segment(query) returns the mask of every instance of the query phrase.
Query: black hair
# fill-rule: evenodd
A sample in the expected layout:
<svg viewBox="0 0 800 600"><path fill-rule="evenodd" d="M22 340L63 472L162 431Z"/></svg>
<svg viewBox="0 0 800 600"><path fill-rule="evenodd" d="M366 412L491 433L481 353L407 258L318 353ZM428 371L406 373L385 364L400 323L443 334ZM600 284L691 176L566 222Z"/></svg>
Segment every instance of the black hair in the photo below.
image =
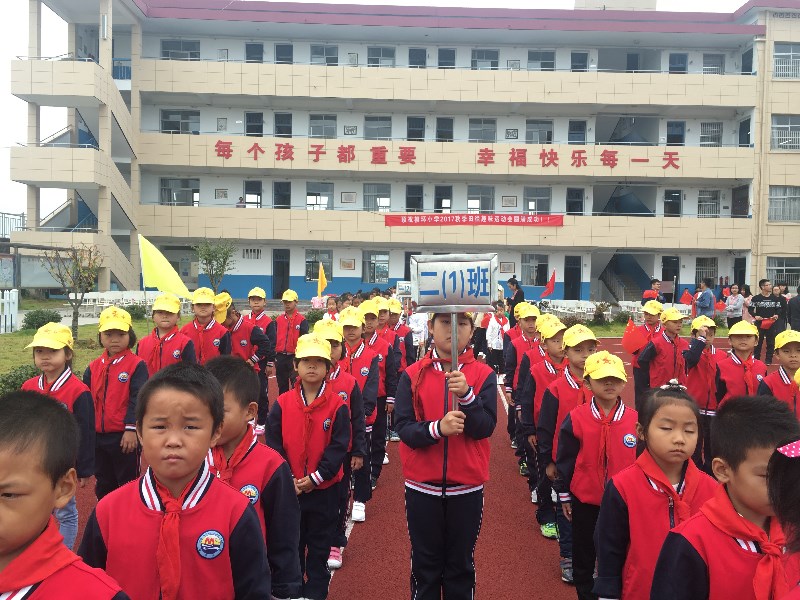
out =
<svg viewBox="0 0 800 600"><path fill-rule="evenodd" d="M712 288L712 290L715 286L715 282L713 278L707 277L702 279L702 281L706 287L707 288Z"/></svg>
<svg viewBox="0 0 800 600"><path fill-rule="evenodd" d="M519 282L515 275L513 276L507 280L507 283L512 285L518 288L519 286Z"/></svg>
<svg viewBox="0 0 800 600"><path fill-rule="evenodd" d="M0 448L17 454L27 453L41 447L41 468L54 485L76 464L80 435L75 416L60 403L49 397L34 391L14 391L0 397Z"/></svg>
<svg viewBox="0 0 800 600"><path fill-rule="evenodd" d="M326 359L323 357L316 357L314 358L319 358L325 361L326 365L326 368L328 372L332 369L332 362L330 359ZM298 359L298 358L293 359L295 370L296 370L300 362L303 358ZM309 358L313 358L311 357L306 357Z"/></svg>
<svg viewBox="0 0 800 600"><path fill-rule="evenodd" d="M788 287L786 282L785 280L781 280L777 282L776 285L786 287Z"/></svg>
<svg viewBox="0 0 800 600"><path fill-rule="evenodd" d="M137 428L142 426L143 421L150 399L155 392L164 389L172 389L188 393L194 396L207 406L212 416L214 431L218 428L224 419L224 398L221 385L217 380L208 370L201 366L193 363L180 362L162 369L146 382L139 392L136 407L136 422Z"/></svg>
<svg viewBox="0 0 800 600"><path fill-rule="evenodd" d="M251 402L257 402L259 397L259 379L252 367L247 361L235 356L227 355L213 358L206 363L205 367L217 380L224 391L232 394L238 404L243 408L247 407Z"/></svg>
<svg viewBox="0 0 800 600"><path fill-rule="evenodd" d="M128 348L133 349L136 345L138 339L135 332L132 326L127 332L129 336ZM98 333L98 344L102 347L102 341L101 333Z"/></svg>
<svg viewBox="0 0 800 600"><path fill-rule="evenodd" d="M771 396L740 396L728 400L718 409L711 428L711 445L713 457L725 460L732 469L737 469L746 458L747 452L752 449L776 448L783 440L800 437L800 424L787 404Z"/></svg>
<svg viewBox="0 0 800 600"><path fill-rule="evenodd" d="M770 281L770 279L760 279L758 283L759 288L763 287L763 286L765 283Z"/></svg>
<svg viewBox="0 0 800 600"><path fill-rule="evenodd" d="M63 349L65 352L66 361L65 362L65 367L71 369L73 365L74 356L75 356L74 350L68 347L69 346L64 346ZM32 350L32 355L35 363L36 350L36 346Z"/></svg>
<svg viewBox="0 0 800 600"><path fill-rule="evenodd" d="M653 284L660 283L661 283L661 280L657 278L652 278L650 281L651 287Z"/></svg>
<svg viewBox="0 0 800 600"><path fill-rule="evenodd" d="M785 533L787 542L786 544L788 553L795 553L800 552L800 496L798 492L800 488L800 457L788 457L776 451L769 460L767 483L770 502ZM779 443L784 445L785 440Z"/></svg>
<svg viewBox="0 0 800 600"><path fill-rule="evenodd" d="M645 436L654 417L660 408L670 405L685 406L691 409L695 416L698 426L698 438L700 434L701 421L699 409L693 397L687 392L685 387L680 385L669 385L650 390L642 404L641 409L638 413L638 421Z"/></svg>
<svg viewBox="0 0 800 600"><path fill-rule="evenodd" d="M752 296L751 287L747 284L742 284L740 287L740 292L744 297L748 297ZM800 286L798 289L799 289L800 292Z"/></svg>

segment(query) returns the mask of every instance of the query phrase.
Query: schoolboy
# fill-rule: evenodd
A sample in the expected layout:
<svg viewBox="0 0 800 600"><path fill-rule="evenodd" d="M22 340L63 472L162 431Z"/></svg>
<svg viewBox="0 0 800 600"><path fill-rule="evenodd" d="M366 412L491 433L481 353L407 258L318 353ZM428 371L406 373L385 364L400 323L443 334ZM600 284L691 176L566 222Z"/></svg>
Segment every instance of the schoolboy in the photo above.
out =
<svg viewBox="0 0 800 600"><path fill-rule="evenodd" d="M135 353L143 359L147 365L148 373L151 377L162 368L181 361L186 362L197 362L194 342L187 336L179 331L177 325L180 315L180 299L174 295L165 293L160 295L154 300L152 308L152 318L155 326L151 333L138 342Z"/></svg>
<svg viewBox="0 0 800 600"><path fill-rule="evenodd" d="M666 384L675 379L682 385L686 385L686 368L683 352L689 348L688 343L679 336L683 323L683 316L676 308L672 307L661 312L660 318L663 328L661 332L653 336L651 340L644 348L639 355L638 360L640 367L646 375L646 382L649 388L656 388Z"/></svg>
<svg viewBox="0 0 800 600"><path fill-rule="evenodd" d="M778 334L775 339L774 356L780 366L778 370L766 376L760 381L758 391L759 395L771 395L786 403L795 415L800 419L800 413L797 406L800 389L795 381L796 375L800 370L800 331L788 330Z"/></svg>
<svg viewBox="0 0 800 600"><path fill-rule="evenodd" d="M401 323L400 319L403 309L399 300L389 297L380 305L381 315L379 319L379 327L381 327L382 335L392 346L395 357L395 362L398 372L398 378L408 365L409 358L415 358L408 355L409 349L407 345L409 341L413 343L413 336L410 329ZM387 428L386 437L387 441L399 442L399 437L394 430L394 416L392 411L387 411ZM384 305L386 309L385 317L386 321L383 326L383 309Z"/></svg>
<svg viewBox="0 0 800 600"><path fill-rule="evenodd" d="M661 550L655 570L650 596L652 600L680 600L698 598L734 598L738 600L751 600L783 597L787 591L782 565L784 536L768 498L766 478L769 460L776 447L785 441L800 436L800 425L786 404L773 397L733 397L718 409L712 429L713 474L721 484L713 498L705 503L699 512L669 533Z"/></svg>
<svg viewBox="0 0 800 600"><path fill-rule="evenodd" d="M266 293L263 288L255 287L248 292L248 303L251 310L246 319L262 330L267 340L262 359L258 362L259 392L258 404L259 408L256 420L256 427L265 425L269 408L269 378L275 374L276 323L265 313L266 301ZM263 350L259 346L259 351Z"/></svg>
<svg viewBox="0 0 800 600"><path fill-rule="evenodd" d="M388 301L389 311L389 327L394 330L400 339L401 353L401 373L408 366L416 361L416 348L414 344L414 338L412 330L400 320L403 310L402 303L398 300L393 298Z"/></svg>
<svg viewBox="0 0 800 600"><path fill-rule="evenodd" d="M342 480L343 471L342 467L350 440L350 417L347 405L335 394L326 380L331 367L330 343L313 333L298 338L294 359L298 377L295 388L281 395L271 407L268 420L267 443L286 459L293 474L301 512L299 553L301 566L305 579L301 596L313 600L327 599L330 576L327 565L332 539L336 529L338 510L338 482Z"/></svg>
<svg viewBox="0 0 800 600"><path fill-rule="evenodd" d="M181 328L181 332L193 341L195 348L198 364L204 364L209 360L217 356L231 354L231 343L230 334L225 327L214 319L214 293L210 288L202 287L195 290L192 297L192 308L195 318Z"/></svg>
<svg viewBox="0 0 800 600"><path fill-rule="evenodd" d="M302 314L297 311L298 294L294 291L289 289L282 293L282 300L284 312L276 318L276 334L275 355L276 377L280 395L286 392L294 385L294 369L293 365L296 346L300 336L308 334L309 330L309 323Z"/></svg>
<svg viewBox="0 0 800 600"><path fill-rule="evenodd" d="M128 600L119 585L101 570L90 568L65 546L52 513L64 508L74 496L77 485L75 465L78 454L79 434L77 423L69 412L46 396L32 391L16 391L0 397L0 488L3 492L0 513L0 595L3 599L49 600L55 598L62 600Z"/></svg>
<svg viewBox="0 0 800 600"><path fill-rule="evenodd" d="M142 389L137 407L136 425L144 459L150 465L143 476L108 495L99 502L87 523L79 553L88 564L103 569L137 600L175 600L179 598L260 599L269 598L271 587L264 540L256 512L244 495L212 475L207 460L209 450L219 438L224 414L223 393L219 383L207 370L196 364L179 363L159 371Z"/></svg>
<svg viewBox="0 0 800 600"><path fill-rule="evenodd" d="M282 599L299 597L301 590L301 576L298 551L300 530L300 511L291 470L283 458L274 450L258 441L251 423L258 409L258 379L250 364L238 357L228 356L212 359L206 366L222 387L224 398L224 420L217 444L209 451L209 462L211 473L246 496L257 513L262 532L265 538L272 585L272 597Z"/></svg>
<svg viewBox="0 0 800 600"><path fill-rule="evenodd" d="M732 351L723 359L718 362L716 374L716 387L717 403L719 407L731 397L743 395L757 395L759 383L767 375L767 369L765 364L754 357L753 353L758 339L758 329L752 324L742 321L735 324L729 329L728 336Z"/></svg>
<svg viewBox="0 0 800 600"><path fill-rule="evenodd" d="M661 333L662 327L660 316L664 309L662 303L656 300L649 300L644 303L642 310L644 323L636 327L642 335L646 342L645 346L652 341L653 336ZM641 410L644 399L649 389L649 382L647 376L647 372L640 366L638 358L643 348L633 352L631 362L634 381L634 386L635 406L637 411ZM660 287L660 281L658 283Z"/></svg>
<svg viewBox="0 0 800 600"><path fill-rule="evenodd" d="M232 299L226 291L215 296L215 320L220 323L229 331L231 338L231 354L248 362L253 370L257 372L260 370L260 364L266 360L268 339L262 329L251 321L246 319L233 306Z"/></svg>

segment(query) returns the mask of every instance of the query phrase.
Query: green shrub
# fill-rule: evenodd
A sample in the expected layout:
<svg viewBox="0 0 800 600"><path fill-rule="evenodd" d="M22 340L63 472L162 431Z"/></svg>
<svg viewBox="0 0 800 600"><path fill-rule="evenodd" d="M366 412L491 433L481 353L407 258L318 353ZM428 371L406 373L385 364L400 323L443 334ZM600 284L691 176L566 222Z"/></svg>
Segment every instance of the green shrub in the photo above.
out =
<svg viewBox="0 0 800 600"><path fill-rule="evenodd" d="M314 325L317 321L321 320L324 314L324 311L320 309L310 309L305 315L306 319L309 323L309 331L312 331Z"/></svg>
<svg viewBox="0 0 800 600"><path fill-rule="evenodd" d="M609 304L604 302L598 302L595 307L595 311L591 320L591 325L603 325L609 322L605 315L605 311L607 311L609 307Z"/></svg>
<svg viewBox="0 0 800 600"><path fill-rule="evenodd" d="M123 308L130 314L132 320L145 320L147 317L147 313L145 305L131 305Z"/></svg>
<svg viewBox="0 0 800 600"><path fill-rule="evenodd" d="M39 370L32 364L20 366L0 376L0 395L4 395L11 392L19 390L24 382L33 377L39 374Z"/></svg>
<svg viewBox="0 0 800 600"><path fill-rule="evenodd" d="M580 316L576 314L572 314L565 317L561 320L564 325L568 328L578 324L584 324L584 319Z"/></svg>
<svg viewBox="0 0 800 600"><path fill-rule="evenodd" d="M44 325L51 322L58 323L62 322L62 315L56 310L36 309L26 313L22 325L22 329L31 330L38 329Z"/></svg>
<svg viewBox="0 0 800 600"><path fill-rule="evenodd" d="M628 311L621 311L613 316L613 321L618 324L627 324L630 319L632 319L632 314Z"/></svg>
<svg viewBox="0 0 800 600"><path fill-rule="evenodd" d="M716 324L717 328L717 329L726 328L727 328L727 320L724 314L716 314L713 319Z"/></svg>

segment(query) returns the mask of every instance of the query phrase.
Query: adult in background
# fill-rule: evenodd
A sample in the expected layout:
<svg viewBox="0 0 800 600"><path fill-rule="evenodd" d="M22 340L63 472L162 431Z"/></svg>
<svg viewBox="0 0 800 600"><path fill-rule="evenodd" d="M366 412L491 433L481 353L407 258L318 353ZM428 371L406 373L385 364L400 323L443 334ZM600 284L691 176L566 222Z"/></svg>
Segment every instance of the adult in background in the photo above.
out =
<svg viewBox="0 0 800 600"><path fill-rule="evenodd" d="M787 302L787 319L791 330L800 331L800 286L798 286L796 295Z"/></svg>
<svg viewBox="0 0 800 600"><path fill-rule="evenodd" d="M730 293L725 302L726 306L725 311L728 328L742 320L742 315L745 300L743 295L740 292L740 288L738 284L732 284L730 287Z"/></svg>
<svg viewBox="0 0 800 600"><path fill-rule="evenodd" d="M773 328L776 329L775 336L779 333L786 330L787 326L787 314L788 300L785 295L786 285L774 284L772 290L772 294L774 298L783 300L783 309Z"/></svg>
<svg viewBox="0 0 800 600"><path fill-rule="evenodd" d="M785 298L772 296L772 285L770 279L761 279L758 283L761 293L757 295L752 295L749 310L759 331L758 342L754 352L754 358L760 359L763 344L766 339L766 346L765 363L770 364L773 357L775 336L778 334L775 324L785 312L786 306Z"/></svg>
<svg viewBox="0 0 800 600"><path fill-rule="evenodd" d="M750 304L753 296L749 285L744 283L741 287L741 293L744 299L744 304L742 314L742 320L747 322L752 323L754 319L749 310Z"/></svg>
<svg viewBox="0 0 800 600"><path fill-rule="evenodd" d="M651 299L663 304L667 301L660 291L661 285L661 280L654 278L650 280L651 287L649 290L645 290L642 295L641 304L644 305Z"/></svg>
<svg viewBox="0 0 800 600"><path fill-rule="evenodd" d="M696 307L696 316L706 316L713 319L715 312L715 297L712 290L714 285L714 281L713 278L704 278L700 284L700 292L695 303Z"/></svg>
<svg viewBox="0 0 800 600"><path fill-rule="evenodd" d="M512 276L507 282L508 288L512 295L507 300L509 307L509 325L512 329L516 324L516 319L514 316L514 307L518 304L525 301L524 292L521 288L516 277Z"/></svg>

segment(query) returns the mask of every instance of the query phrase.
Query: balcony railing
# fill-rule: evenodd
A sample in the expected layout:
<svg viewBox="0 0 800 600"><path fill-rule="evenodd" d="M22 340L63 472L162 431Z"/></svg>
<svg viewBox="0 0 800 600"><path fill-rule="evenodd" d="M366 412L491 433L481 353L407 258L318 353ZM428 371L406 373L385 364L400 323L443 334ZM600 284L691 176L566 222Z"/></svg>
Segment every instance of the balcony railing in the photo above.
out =
<svg viewBox="0 0 800 600"><path fill-rule="evenodd" d="M774 69L773 73L775 78L800 78L800 59L784 59L775 57L774 62Z"/></svg>
<svg viewBox="0 0 800 600"><path fill-rule="evenodd" d="M114 58L112 67L113 73L113 79L118 80L130 80L132 75L131 64L131 58Z"/></svg>

